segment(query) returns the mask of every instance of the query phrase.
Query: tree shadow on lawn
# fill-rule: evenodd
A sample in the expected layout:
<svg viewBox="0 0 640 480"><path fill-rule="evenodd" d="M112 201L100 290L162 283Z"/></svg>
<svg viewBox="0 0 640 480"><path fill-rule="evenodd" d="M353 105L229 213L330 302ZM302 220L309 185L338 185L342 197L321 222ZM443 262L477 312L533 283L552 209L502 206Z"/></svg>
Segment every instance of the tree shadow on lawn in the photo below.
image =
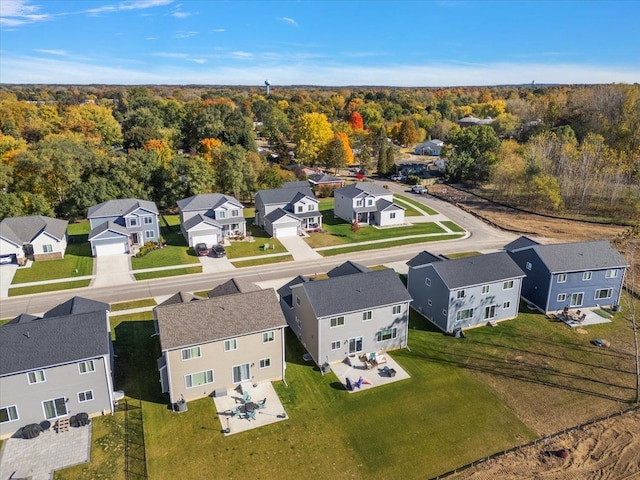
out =
<svg viewBox="0 0 640 480"><path fill-rule="evenodd" d="M166 403L166 399L160 390L159 375L156 362L160 355L160 349L158 337L154 335L155 331L153 320L144 321L125 321L119 324L115 328L116 339L113 343L115 356L114 376L117 390L123 390L128 397L135 398L150 402L162 404Z"/></svg>
<svg viewBox="0 0 640 480"><path fill-rule="evenodd" d="M91 247L88 241L88 234L83 234L81 235L69 235L67 247L65 253L77 256L92 257Z"/></svg>
<svg viewBox="0 0 640 480"><path fill-rule="evenodd" d="M501 359L496 355L489 356L478 353L471 353L467 350L463 353L455 353L450 349L442 348L438 349L431 346L422 353L415 352L416 355L436 363L453 366L467 370L477 371L496 376L562 389L617 402L628 403L632 401L633 387L628 385L618 385L589 377L560 371L556 368L525 361L509 362ZM612 388L629 391L629 396L625 398L587 388L587 385L602 386L608 389ZM580 386L570 385L568 382L573 380L586 385ZM536 356L545 357L541 352L535 352ZM542 377L554 376L554 379L546 379ZM491 347L500 347L495 344ZM464 343L469 344L468 339Z"/></svg>

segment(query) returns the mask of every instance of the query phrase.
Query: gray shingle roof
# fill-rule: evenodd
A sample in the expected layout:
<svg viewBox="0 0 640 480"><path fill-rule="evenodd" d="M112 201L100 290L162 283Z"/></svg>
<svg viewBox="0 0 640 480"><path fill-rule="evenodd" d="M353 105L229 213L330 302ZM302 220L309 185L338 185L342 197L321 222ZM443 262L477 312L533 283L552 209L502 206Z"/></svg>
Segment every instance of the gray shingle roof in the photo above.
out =
<svg viewBox="0 0 640 480"><path fill-rule="evenodd" d="M154 309L159 331L162 351L172 349L246 335L252 333L286 326L286 322L273 289L217 297L194 302L164 306L159 306Z"/></svg>
<svg viewBox="0 0 640 480"><path fill-rule="evenodd" d="M110 311L110 304L81 297L75 296L61 304L60 304L46 312L43 316L45 318L55 317L67 315L87 313L98 311Z"/></svg>
<svg viewBox="0 0 640 480"><path fill-rule="evenodd" d="M110 354L110 346L109 335L107 328L107 314L104 310L65 316L48 318L21 323L11 323L0 326L0 375L4 375L87 359Z"/></svg>
<svg viewBox="0 0 640 480"><path fill-rule="evenodd" d="M309 175L308 180L314 184L325 183L332 183L343 182L343 180L337 177L325 174L319 173L321 174L315 174Z"/></svg>
<svg viewBox="0 0 640 480"><path fill-rule="evenodd" d="M279 208L274 210L264 217L268 222L272 223L284 217L288 217L299 222L300 220L298 216L281 208Z"/></svg>
<svg viewBox="0 0 640 480"><path fill-rule="evenodd" d="M161 306L177 304L181 303L185 303L193 301L201 300L203 298L188 292L180 291L159 304Z"/></svg>
<svg viewBox="0 0 640 480"><path fill-rule="evenodd" d="M376 201L376 206L378 210L378 211L393 210L405 210L405 208L396 204L385 199L380 199Z"/></svg>
<svg viewBox="0 0 640 480"><path fill-rule="evenodd" d="M129 236L128 230L124 227L115 223L112 221L101 223L101 224L93 228L90 232L88 236L89 241L95 238L106 231L109 230L127 237Z"/></svg>
<svg viewBox="0 0 640 480"><path fill-rule="evenodd" d="M123 216L139 208L142 208L158 215L158 210L155 203L147 200L134 199L128 198L130 199L116 199L107 201L93 206L88 209L87 218L94 218L114 216Z"/></svg>
<svg viewBox="0 0 640 480"><path fill-rule="evenodd" d="M535 241L525 236L521 236L509 243L504 246L504 250L508 251L512 251L531 246L539 244Z"/></svg>
<svg viewBox="0 0 640 480"><path fill-rule="evenodd" d="M336 277L340 276L366 272L372 271L367 267L356 262L348 261L330 270L327 274L328 277Z"/></svg>
<svg viewBox="0 0 640 480"><path fill-rule="evenodd" d="M0 221L0 237L20 246L25 243L29 243L43 231L58 240L62 240L67 232L68 221L37 215L35 216L7 217Z"/></svg>
<svg viewBox="0 0 640 480"><path fill-rule="evenodd" d="M196 195L177 201L177 205L180 211L205 211L210 209L214 209L227 202L231 203L241 209L244 207L242 205L238 200L233 197L219 193L211 193L209 194L202 194Z"/></svg>
<svg viewBox="0 0 640 480"><path fill-rule="evenodd" d="M21 323L32 322L30 321L41 319L41 317L25 313L23 313L6 323L9 324Z"/></svg>
<svg viewBox="0 0 640 480"><path fill-rule="evenodd" d="M311 280L303 275L299 275L292 280L278 289L277 292L281 299L290 307L292 307L292 303L291 298L292 298L291 291L291 287L299 284L308 282Z"/></svg>
<svg viewBox="0 0 640 480"><path fill-rule="evenodd" d="M303 182L305 186L275 189L261 190L256 193L255 198L261 200L263 204L267 205L272 204L286 204L291 202L296 196L299 193L314 199L316 199L310 188L308 182ZM295 184L299 182L291 182Z"/></svg>
<svg viewBox="0 0 640 480"><path fill-rule="evenodd" d="M432 263L443 260L443 258L432 254L426 251L423 251L416 256L409 260L406 264L410 267L414 267L422 265L426 265Z"/></svg>
<svg viewBox="0 0 640 480"><path fill-rule="evenodd" d="M439 261L432 264L433 267L443 281L450 289L454 289L477 285L484 284L526 276L525 274L506 252L496 252L496 253Z"/></svg>
<svg viewBox="0 0 640 480"><path fill-rule="evenodd" d="M292 291L298 288L304 289L309 297L312 307L317 318L331 316L388 305L410 301L412 298L394 271L389 269L341 276L301 284L300 286L293 287Z"/></svg>
<svg viewBox="0 0 640 480"><path fill-rule="evenodd" d="M197 214L185 221L183 224L184 229L187 231L191 230L194 227L201 223L204 223L216 228L221 229L222 225L214 219L207 216L201 214Z"/></svg>
<svg viewBox="0 0 640 480"><path fill-rule="evenodd" d="M372 182L363 182L359 183L355 183L335 190L335 192L343 195L349 198L354 198L364 193L368 193L374 195L388 195L392 193L388 190Z"/></svg>
<svg viewBox="0 0 640 480"><path fill-rule="evenodd" d="M221 296L254 291L259 291L261 288L253 283L243 279L233 278L215 287L207 293L208 298L220 297Z"/></svg>
<svg viewBox="0 0 640 480"><path fill-rule="evenodd" d="M531 247L549 269L553 273L593 270L601 269L626 267L628 263L617 250L614 249L608 241L592 241L588 242L582 242L542 245L535 245Z"/></svg>

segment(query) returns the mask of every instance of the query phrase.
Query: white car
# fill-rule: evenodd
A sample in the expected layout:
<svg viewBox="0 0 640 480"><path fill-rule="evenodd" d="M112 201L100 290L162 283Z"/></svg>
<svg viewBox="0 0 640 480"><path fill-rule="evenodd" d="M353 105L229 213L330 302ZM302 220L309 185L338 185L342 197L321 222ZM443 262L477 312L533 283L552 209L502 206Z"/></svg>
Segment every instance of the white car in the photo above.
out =
<svg viewBox="0 0 640 480"><path fill-rule="evenodd" d="M0 264L12 264L14 260L14 259L13 255L9 255L7 256L0 256Z"/></svg>
<svg viewBox="0 0 640 480"><path fill-rule="evenodd" d="M411 191L414 193L420 194L427 193L427 189L426 189L420 185L414 185L413 187L412 185Z"/></svg>

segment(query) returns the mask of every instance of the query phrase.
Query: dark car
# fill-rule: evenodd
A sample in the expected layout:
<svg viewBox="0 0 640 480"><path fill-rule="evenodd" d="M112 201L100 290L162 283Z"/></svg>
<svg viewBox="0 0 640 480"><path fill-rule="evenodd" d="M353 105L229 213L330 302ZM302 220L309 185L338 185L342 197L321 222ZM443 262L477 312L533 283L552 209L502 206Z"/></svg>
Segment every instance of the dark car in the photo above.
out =
<svg viewBox="0 0 640 480"><path fill-rule="evenodd" d="M226 254L225 250L223 246L224 245L218 244L212 247L212 254L216 257L222 257L226 255Z"/></svg>
<svg viewBox="0 0 640 480"><path fill-rule="evenodd" d="M207 247L205 243L199 243L195 245L195 251L198 256L208 256L210 252L209 248Z"/></svg>

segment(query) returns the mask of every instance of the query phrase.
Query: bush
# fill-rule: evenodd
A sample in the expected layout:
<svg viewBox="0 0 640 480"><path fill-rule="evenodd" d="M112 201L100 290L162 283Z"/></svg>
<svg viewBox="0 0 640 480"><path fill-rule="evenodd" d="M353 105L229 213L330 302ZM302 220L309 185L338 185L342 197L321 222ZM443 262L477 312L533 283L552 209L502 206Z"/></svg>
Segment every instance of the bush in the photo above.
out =
<svg viewBox="0 0 640 480"><path fill-rule="evenodd" d="M418 176L414 175L409 175L407 179L407 183L410 185L418 185L422 183L422 179Z"/></svg>

